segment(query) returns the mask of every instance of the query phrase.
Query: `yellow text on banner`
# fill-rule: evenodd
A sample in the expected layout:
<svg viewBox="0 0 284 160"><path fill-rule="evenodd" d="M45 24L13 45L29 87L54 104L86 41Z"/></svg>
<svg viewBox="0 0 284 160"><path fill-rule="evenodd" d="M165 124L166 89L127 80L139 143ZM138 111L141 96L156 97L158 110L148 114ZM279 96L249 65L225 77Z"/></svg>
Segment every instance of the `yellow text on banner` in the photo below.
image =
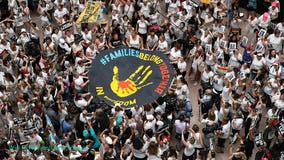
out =
<svg viewBox="0 0 284 160"><path fill-rule="evenodd" d="M101 7L102 3L100 2L87 2L87 3L83 11L78 18L76 22L77 23L92 23L96 22L100 13L101 9Z"/></svg>

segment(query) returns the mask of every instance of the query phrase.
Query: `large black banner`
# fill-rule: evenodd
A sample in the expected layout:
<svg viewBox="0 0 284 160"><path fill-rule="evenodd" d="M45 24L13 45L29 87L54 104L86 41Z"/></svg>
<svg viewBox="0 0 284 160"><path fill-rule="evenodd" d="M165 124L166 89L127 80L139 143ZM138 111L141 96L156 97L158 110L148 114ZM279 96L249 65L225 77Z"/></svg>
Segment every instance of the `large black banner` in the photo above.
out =
<svg viewBox="0 0 284 160"><path fill-rule="evenodd" d="M152 102L165 93L170 86L173 76L173 69L166 55L159 51L151 51L137 50L123 46L116 48L103 51L93 60L92 68L89 73L90 85L90 90L92 94L111 105L118 103L125 107L130 107L136 105L141 105Z"/></svg>

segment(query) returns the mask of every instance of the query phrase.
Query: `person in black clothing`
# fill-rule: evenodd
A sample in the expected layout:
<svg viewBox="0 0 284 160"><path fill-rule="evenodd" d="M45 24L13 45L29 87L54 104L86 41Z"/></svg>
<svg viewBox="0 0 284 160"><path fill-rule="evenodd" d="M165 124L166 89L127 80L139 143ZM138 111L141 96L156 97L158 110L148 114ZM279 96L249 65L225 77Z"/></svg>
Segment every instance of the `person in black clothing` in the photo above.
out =
<svg viewBox="0 0 284 160"><path fill-rule="evenodd" d="M244 141L244 145L245 153L248 160L252 155L254 147L254 129L251 129L248 136L246 137L245 137Z"/></svg>
<svg viewBox="0 0 284 160"><path fill-rule="evenodd" d="M110 48L115 48L116 47L125 44L121 41L123 40L119 37L118 33L114 32L112 35L112 36L108 44Z"/></svg>
<svg viewBox="0 0 284 160"><path fill-rule="evenodd" d="M131 21L131 24L133 28L136 28L137 22L140 18L139 19L139 15L137 11L136 10L133 14Z"/></svg>
<svg viewBox="0 0 284 160"><path fill-rule="evenodd" d="M103 110L100 109L96 110L96 114L95 123L93 124L92 125L95 131L95 133L99 133L110 127L110 121L107 114L103 111Z"/></svg>
<svg viewBox="0 0 284 160"><path fill-rule="evenodd" d="M260 146L258 149L257 153L255 155L255 160L262 160L263 158L267 158L265 159L270 160L272 157L270 151L264 146Z"/></svg>

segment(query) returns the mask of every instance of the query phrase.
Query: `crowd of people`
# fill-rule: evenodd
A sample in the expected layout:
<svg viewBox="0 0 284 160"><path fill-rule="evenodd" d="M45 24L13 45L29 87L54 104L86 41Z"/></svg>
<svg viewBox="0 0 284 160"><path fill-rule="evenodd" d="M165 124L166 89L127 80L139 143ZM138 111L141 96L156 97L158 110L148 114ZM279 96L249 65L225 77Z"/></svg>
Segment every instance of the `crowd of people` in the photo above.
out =
<svg viewBox="0 0 284 160"><path fill-rule="evenodd" d="M0 159L26 159L33 160L56 159L137 160L196 160L214 160L217 155L228 151L232 160L262 159L277 160L284 160L284 111L284 65L283 58L284 22L280 14L280 2L276 0L266 0L267 8L260 15L255 12L258 8L256 0L249 0L245 9L240 7L239 0L226 1L222 0L150 0L113 0L102 2L101 10L96 23L88 24L75 22L87 4L87 0L40 0L37 5L36 1L16 0L9 0L9 17L2 18L0 29L0 88L1 128ZM152 103L141 106L137 105L125 109L119 104L108 105L90 93L88 74L92 67L92 62L100 52L122 45L141 50L160 51L167 55L175 70L175 77L172 85L164 96ZM193 83L192 87L200 87L198 100L191 96L188 82ZM193 124L191 118L198 119L200 123ZM265 127L260 127L261 121L265 123ZM198 110L199 114L193 114L193 110Z"/></svg>

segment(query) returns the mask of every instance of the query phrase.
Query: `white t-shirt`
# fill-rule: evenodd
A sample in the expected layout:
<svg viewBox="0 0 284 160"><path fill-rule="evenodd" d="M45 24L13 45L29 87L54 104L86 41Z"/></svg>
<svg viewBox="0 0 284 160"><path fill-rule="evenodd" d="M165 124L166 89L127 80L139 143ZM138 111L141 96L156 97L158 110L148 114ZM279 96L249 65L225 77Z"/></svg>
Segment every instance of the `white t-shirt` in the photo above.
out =
<svg viewBox="0 0 284 160"><path fill-rule="evenodd" d="M269 40L270 44L272 44L273 48L277 51L275 52L278 52L282 50L282 39L284 38L279 37L281 36L277 37L274 35L276 34L273 34L269 35L267 39Z"/></svg>
<svg viewBox="0 0 284 160"><path fill-rule="evenodd" d="M143 111L143 110L140 106L137 111L134 106L133 108L132 106L131 110L133 117L136 115L141 115Z"/></svg>
<svg viewBox="0 0 284 160"><path fill-rule="evenodd" d="M170 56L173 58L177 58L181 57L181 51L179 50L174 49L176 48L172 48L170 52Z"/></svg>
<svg viewBox="0 0 284 160"><path fill-rule="evenodd" d="M186 147L184 148L184 152L185 156L190 156L194 154L195 150L195 148L193 144L188 143L188 147Z"/></svg>
<svg viewBox="0 0 284 160"><path fill-rule="evenodd" d="M86 54L90 57L95 58L97 54L98 51L94 48L94 50L92 50L89 46L86 50Z"/></svg>
<svg viewBox="0 0 284 160"><path fill-rule="evenodd" d="M176 119L174 124L176 128L176 133L181 134L182 130L183 130L187 127L186 126L187 123L183 121L177 120Z"/></svg>
<svg viewBox="0 0 284 160"><path fill-rule="evenodd" d="M214 76L213 81L213 88L218 91L222 91L223 89L223 83L224 85L223 80L224 79L220 78L216 77L218 76Z"/></svg>
<svg viewBox="0 0 284 160"><path fill-rule="evenodd" d="M179 1L177 0L176 3L173 3L172 0L169 4L168 9L168 13L176 13L178 11Z"/></svg>
<svg viewBox="0 0 284 160"><path fill-rule="evenodd" d="M76 79L75 79L74 83L75 81L75 88L77 91L81 91L83 89L79 86L84 83L84 81L82 77L80 76Z"/></svg>
<svg viewBox="0 0 284 160"><path fill-rule="evenodd" d="M284 25L283 27L282 23L278 23L276 26L278 29L279 30L282 32L284 32Z"/></svg>
<svg viewBox="0 0 284 160"><path fill-rule="evenodd" d="M155 44L156 43L158 42L158 36L156 35L155 34L153 38L150 34L147 38L147 42L149 47L152 48Z"/></svg>
<svg viewBox="0 0 284 160"><path fill-rule="evenodd" d="M158 50L160 50L160 51L165 49L168 48L168 44L167 41L163 41L162 43L159 39L158 44Z"/></svg>
<svg viewBox="0 0 284 160"><path fill-rule="evenodd" d="M255 55L251 65L251 69L259 70L263 69L263 67L266 62L264 57L262 57L259 61L258 59L256 55Z"/></svg>
<svg viewBox="0 0 284 160"><path fill-rule="evenodd" d="M77 101L74 101L76 106L82 109L88 105L88 101L87 103L86 99L83 98Z"/></svg>
<svg viewBox="0 0 284 160"><path fill-rule="evenodd" d="M203 82L209 82L210 78L214 76L214 73L211 71L207 73L205 70L202 74L201 78Z"/></svg>
<svg viewBox="0 0 284 160"><path fill-rule="evenodd" d="M280 95L278 94L274 94L276 95L272 96L272 102L274 102L274 105L279 109L284 109L284 101L280 99Z"/></svg>
<svg viewBox="0 0 284 160"><path fill-rule="evenodd" d="M275 57L271 57L270 60L268 54L265 58L266 62L268 68L272 67L272 65L276 62L278 62L279 58L279 57L276 53Z"/></svg>
<svg viewBox="0 0 284 160"><path fill-rule="evenodd" d="M243 118L236 118L232 120L232 129L239 130L241 130L243 125Z"/></svg>
<svg viewBox="0 0 284 160"><path fill-rule="evenodd" d="M56 9L54 13L54 17L56 17L58 19L62 19L64 15L68 14L69 13L67 9L66 8L62 8L62 10L61 11L57 9Z"/></svg>
<svg viewBox="0 0 284 160"><path fill-rule="evenodd" d="M177 65L179 70L185 71L187 66L186 62L184 60L183 62L179 61L178 61Z"/></svg>
<svg viewBox="0 0 284 160"><path fill-rule="evenodd" d="M259 21L258 25L263 28L267 28L269 25L271 20L270 17L270 15L265 22L263 19L263 15L261 15L258 19L258 23Z"/></svg>
<svg viewBox="0 0 284 160"><path fill-rule="evenodd" d="M138 33L142 34L146 34L147 32L147 22L143 21L145 22L143 22L140 20L137 21L138 29Z"/></svg>
<svg viewBox="0 0 284 160"><path fill-rule="evenodd" d="M273 118L277 118L280 117L276 114L278 113L273 113L272 108L268 110L267 113L267 118L271 119Z"/></svg>
<svg viewBox="0 0 284 160"><path fill-rule="evenodd" d="M230 128L231 126L229 121L228 123L222 126L222 133L225 133L221 136L220 137L220 138L227 139L229 137L230 133Z"/></svg>
<svg viewBox="0 0 284 160"><path fill-rule="evenodd" d="M278 7L275 7L274 11L272 8L272 6L271 6L268 8L269 12L269 13L272 18L276 16L277 14L278 12L279 14L279 10Z"/></svg>

